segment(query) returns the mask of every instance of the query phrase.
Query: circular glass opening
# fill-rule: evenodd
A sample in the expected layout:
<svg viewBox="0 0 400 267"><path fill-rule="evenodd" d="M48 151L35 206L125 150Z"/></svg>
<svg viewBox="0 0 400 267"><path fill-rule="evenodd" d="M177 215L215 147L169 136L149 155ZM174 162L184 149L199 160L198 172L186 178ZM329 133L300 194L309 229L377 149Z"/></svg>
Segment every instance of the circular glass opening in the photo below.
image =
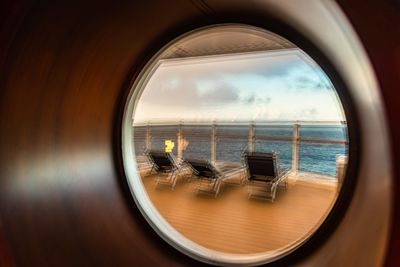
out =
<svg viewBox="0 0 400 267"><path fill-rule="evenodd" d="M336 201L342 185L348 157L348 139L346 118L335 88L323 70L303 51L287 40L263 29L245 25L231 24L202 28L188 33L165 46L145 67L133 85L124 114L123 129L123 153L124 165L131 192L142 213L158 234L179 250L194 258L210 263L223 264L257 264L271 262L286 255L306 242L326 219Z"/></svg>

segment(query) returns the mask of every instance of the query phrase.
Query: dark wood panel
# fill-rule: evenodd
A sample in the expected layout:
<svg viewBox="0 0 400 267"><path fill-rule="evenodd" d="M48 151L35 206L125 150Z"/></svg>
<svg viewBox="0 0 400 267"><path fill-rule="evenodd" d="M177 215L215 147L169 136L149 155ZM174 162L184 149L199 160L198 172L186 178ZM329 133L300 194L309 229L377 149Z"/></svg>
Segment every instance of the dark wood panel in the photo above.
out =
<svg viewBox="0 0 400 267"><path fill-rule="evenodd" d="M189 2L182 1L177 5L170 1L154 1L150 4L137 5L135 1L119 1L117 5L95 1L49 1L34 3L18 27L5 59L1 87L1 161L0 200L2 228L17 266L152 266L188 264L189 260L162 243L144 222L138 211L130 208L122 192L114 160L113 128L119 97L133 65L138 64L148 46L158 38L157 33L166 32L181 21L199 13Z"/></svg>
<svg viewBox="0 0 400 267"><path fill-rule="evenodd" d="M165 33L192 17L210 16L210 10L197 9L190 1L159 1L139 4L135 1L119 1L113 4L100 1L9 1L1 8L0 81L0 217L1 221L0 250L0 265L12 265L14 260L18 266L73 266L190 265L195 264L159 240L147 225L137 210L130 208L123 193L115 163L114 131L116 110L129 74L133 74L149 51L149 45L161 39L156 33ZM381 84L390 126L394 162L400 162L400 132L398 123L399 107L398 103L399 65L399 4L395 1L367 1L360 5L353 1L339 1L355 27L370 56ZM397 252L400 248L400 230L394 226L387 262L388 266L397 266L400 260ZM394 225L400 225L400 201L399 166L395 164L396 177Z"/></svg>
<svg viewBox="0 0 400 267"><path fill-rule="evenodd" d="M400 186L400 126L399 122L400 112L400 108L399 104L400 96L399 86L400 82L400 1L363 1L361 4L356 1L345 1L341 0L339 3L357 32L369 56L381 87L381 92L385 105L385 112L388 119L393 160L394 176L393 186L394 200L391 235L386 263L387 266L400 266L400 228Z"/></svg>

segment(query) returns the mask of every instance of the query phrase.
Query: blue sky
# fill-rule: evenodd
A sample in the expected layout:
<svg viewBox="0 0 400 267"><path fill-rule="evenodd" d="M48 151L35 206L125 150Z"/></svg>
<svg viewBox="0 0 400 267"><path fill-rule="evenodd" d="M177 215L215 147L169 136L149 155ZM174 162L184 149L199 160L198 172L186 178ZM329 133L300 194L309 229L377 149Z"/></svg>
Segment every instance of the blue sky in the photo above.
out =
<svg viewBox="0 0 400 267"><path fill-rule="evenodd" d="M322 120L337 121L344 120L343 112L335 91L329 80L320 68L299 49L286 50L193 58L176 59L162 61L145 87L134 113L134 122L161 121L211 121L215 120L228 121L243 121Z"/></svg>

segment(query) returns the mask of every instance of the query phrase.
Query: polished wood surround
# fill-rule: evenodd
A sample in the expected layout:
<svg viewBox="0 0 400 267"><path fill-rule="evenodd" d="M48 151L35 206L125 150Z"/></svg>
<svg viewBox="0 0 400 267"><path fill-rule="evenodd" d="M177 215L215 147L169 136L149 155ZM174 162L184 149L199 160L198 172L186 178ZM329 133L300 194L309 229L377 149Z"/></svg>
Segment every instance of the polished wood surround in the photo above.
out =
<svg viewBox="0 0 400 267"><path fill-rule="evenodd" d="M128 195L120 160L119 133L121 108L127 95L129 84L149 57L165 42L184 30L187 25L221 22L218 18L224 18L223 12L232 11L246 14L250 21L258 12L258 6L250 4L243 8L244 1L233 1L228 5L222 1L195 1L163 0L141 1L130 0L114 1L74 0L52 1L6 0L0 4L0 230L0 266L193 266L199 263L176 251L157 236L144 219ZM394 163L400 162L399 93L399 26L400 9L398 1L354 1L340 0L339 3L353 25L368 53L380 84L388 122ZM391 242L382 251L387 251L386 266L400 266L400 164L394 164L394 172ZM244 197L239 196L242 205L251 204L271 207L282 204L296 189L291 188L286 192L278 192L276 203L250 202ZM348 259L342 266L356 266L353 260L369 253L372 247L366 242L364 247L358 247L358 251L347 251ZM335 250L328 250L326 262L335 267ZM352 242L350 234L348 240L337 240L335 249L340 252L343 242ZM364 227L369 222L353 219L357 227ZM227 188L221 195L222 201L224 195L241 190ZM201 2L213 3L211 9ZM312 16L312 10L299 10L307 12ZM317 249L309 253L319 254Z"/></svg>

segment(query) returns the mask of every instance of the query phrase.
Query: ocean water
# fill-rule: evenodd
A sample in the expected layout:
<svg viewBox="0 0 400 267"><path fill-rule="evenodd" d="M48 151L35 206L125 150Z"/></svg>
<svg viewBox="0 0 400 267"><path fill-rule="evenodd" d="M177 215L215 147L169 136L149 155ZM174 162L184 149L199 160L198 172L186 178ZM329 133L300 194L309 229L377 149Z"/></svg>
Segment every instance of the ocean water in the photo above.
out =
<svg viewBox="0 0 400 267"><path fill-rule="evenodd" d="M348 145L337 141L343 141L347 140L347 130L346 126L301 126L299 129L299 171L303 171L312 172L325 175L335 176L336 172L336 155L348 155ZM292 163L293 137L293 126L289 125L257 125L255 129L255 141L254 150L260 152L267 152L274 151L278 154L279 164L280 168L291 168ZM217 140L217 160L223 161L242 162L242 153L247 150L249 126L216 126ZM211 134L212 128L210 125L202 126L183 126L182 130L184 138L187 142L187 146L183 152L183 158L193 158L210 160L211 156ZM150 126L152 149L164 150L164 140L172 140L175 144L173 152L176 156L177 152L177 138L178 126ZM147 127L134 127L134 134L133 138L135 147L135 153L139 155L143 154L145 150L145 140ZM322 142L322 140L331 142Z"/></svg>

